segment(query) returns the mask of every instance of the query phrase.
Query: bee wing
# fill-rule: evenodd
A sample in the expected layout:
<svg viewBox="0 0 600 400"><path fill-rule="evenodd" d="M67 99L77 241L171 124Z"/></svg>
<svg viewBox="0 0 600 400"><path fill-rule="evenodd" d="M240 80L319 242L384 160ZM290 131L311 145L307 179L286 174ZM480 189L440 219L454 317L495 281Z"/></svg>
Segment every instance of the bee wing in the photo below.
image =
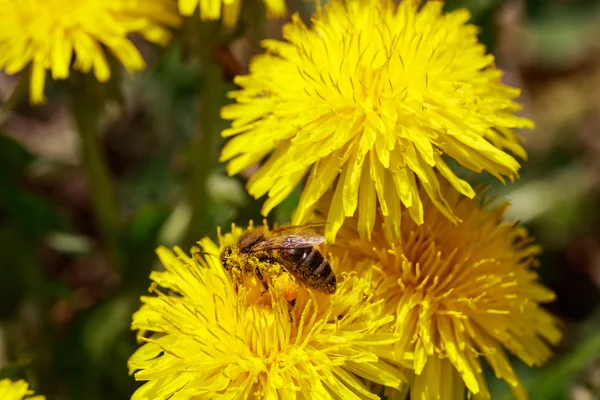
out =
<svg viewBox="0 0 600 400"><path fill-rule="evenodd" d="M273 236L265 239L252 246L250 250L255 251L288 248L304 248L316 246L324 242L325 238L317 233L309 232L305 232L307 233Z"/></svg>
<svg viewBox="0 0 600 400"><path fill-rule="evenodd" d="M328 224L326 223L328 222L315 222L313 223L301 225L293 225L283 226L279 228L271 230L271 232L275 233L276 232L290 232L288 231L300 232L316 228L321 228Z"/></svg>

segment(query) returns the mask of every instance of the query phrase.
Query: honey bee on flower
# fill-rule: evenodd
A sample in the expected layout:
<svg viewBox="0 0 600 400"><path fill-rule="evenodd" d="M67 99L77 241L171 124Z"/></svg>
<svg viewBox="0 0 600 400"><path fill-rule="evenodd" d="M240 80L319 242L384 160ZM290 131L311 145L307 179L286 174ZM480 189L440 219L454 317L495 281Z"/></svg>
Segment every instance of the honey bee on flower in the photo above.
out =
<svg viewBox="0 0 600 400"><path fill-rule="evenodd" d="M311 288L327 294L333 294L336 290L336 277L328 261L316 247L324 242L324 237L315 232L310 230L311 226L291 226L270 230L264 226L256 228L253 227L245 232L233 243L224 245L219 258L224 268L233 275L236 281L243 281L244 275L249 273L254 275L262 282L265 292L272 285L283 292L287 300L291 302L295 301L299 283Z"/></svg>

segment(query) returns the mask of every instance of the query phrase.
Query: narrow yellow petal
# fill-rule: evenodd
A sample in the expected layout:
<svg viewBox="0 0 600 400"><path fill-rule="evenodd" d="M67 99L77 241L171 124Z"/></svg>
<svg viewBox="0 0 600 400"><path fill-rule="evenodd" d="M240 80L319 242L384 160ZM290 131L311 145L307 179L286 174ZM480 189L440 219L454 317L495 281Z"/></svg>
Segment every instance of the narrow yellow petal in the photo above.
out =
<svg viewBox="0 0 600 400"><path fill-rule="evenodd" d="M200 12L200 16L202 20L218 20L221 16L221 2L212 0L199 0Z"/></svg>
<svg viewBox="0 0 600 400"><path fill-rule="evenodd" d="M451 169L447 165L443 159L440 155L436 155L435 160L435 164L436 168L447 181L460 193L470 198L474 197L476 193L475 192L469 183L457 177Z"/></svg>
<svg viewBox="0 0 600 400"><path fill-rule="evenodd" d="M408 207L409 212L414 221L419 225L423 223L424 219L424 215L423 204L419 195L418 191L414 172L411 170L406 170L406 174L408 178L410 190L411 190L412 205Z"/></svg>
<svg viewBox="0 0 600 400"><path fill-rule="evenodd" d="M192 15L197 7L198 7L198 0L178 0L178 4L181 14L188 16Z"/></svg>
<svg viewBox="0 0 600 400"><path fill-rule="evenodd" d="M348 172L345 177L345 181L339 181L343 189L344 211L345 216L353 216L358 205L358 194L362 171L365 158L365 153L356 152L351 155L347 165Z"/></svg>
<svg viewBox="0 0 600 400"><path fill-rule="evenodd" d="M225 3L223 6L223 16L222 20L224 25L230 27L235 26L239 18L241 7L241 0L234 0L230 4Z"/></svg>
<svg viewBox="0 0 600 400"><path fill-rule="evenodd" d="M45 102L44 89L45 85L46 73L45 67L38 62L34 62L31 69L30 92L30 99L33 104L40 104Z"/></svg>
<svg viewBox="0 0 600 400"><path fill-rule="evenodd" d="M69 75L69 71L72 55L73 47L70 38L66 37L65 33L61 28L55 30L53 39L54 45L54 50L52 54L52 62L51 67L53 79L66 79Z"/></svg>
<svg viewBox="0 0 600 400"><path fill-rule="evenodd" d="M375 187L368 173L368 164L364 163L363 168L364 170L361 177L358 206L359 204L358 217L358 231L362 239L370 241L371 239L371 235L375 222L377 210L376 209L376 199L377 201Z"/></svg>
<svg viewBox="0 0 600 400"><path fill-rule="evenodd" d="M325 231L325 236L328 241L334 241L337 233L342 226L345 219L343 200L343 185L337 185L332 199L327 218L327 223ZM339 179L343 181L345 180L348 173L348 168L344 167Z"/></svg>

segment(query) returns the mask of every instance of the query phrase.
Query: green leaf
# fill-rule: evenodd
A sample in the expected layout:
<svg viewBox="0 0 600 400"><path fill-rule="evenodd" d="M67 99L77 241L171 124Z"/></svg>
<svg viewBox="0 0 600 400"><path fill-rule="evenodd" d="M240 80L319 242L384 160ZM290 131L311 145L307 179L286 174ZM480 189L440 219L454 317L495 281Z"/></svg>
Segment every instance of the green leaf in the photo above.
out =
<svg viewBox="0 0 600 400"><path fill-rule="evenodd" d="M2 180L0 178L0 191L10 194L0 200L0 212L6 213L6 218L13 231L19 233L23 240L33 241L40 238L51 231L66 229L66 223L61 215L53 205L41 198L26 192L13 189L5 190Z"/></svg>
<svg viewBox="0 0 600 400"><path fill-rule="evenodd" d="M13 139L0 133L0 174L7 176L13 176L22 173L23 171L33 159L33 155L26 150L22 145Z"/></svg>
<svg viewBox="0 0 600 400"><path fill-rule="evenodd" d="M124 279L126 283L131 283L138 285L146 286L149 272L155 256L154 249L158 245L157 241L158 235L163 225L169 216L170 212L169 207L152 204L137 211L125 229L124 233L125 239L125 249L128 265Z"/></svg>

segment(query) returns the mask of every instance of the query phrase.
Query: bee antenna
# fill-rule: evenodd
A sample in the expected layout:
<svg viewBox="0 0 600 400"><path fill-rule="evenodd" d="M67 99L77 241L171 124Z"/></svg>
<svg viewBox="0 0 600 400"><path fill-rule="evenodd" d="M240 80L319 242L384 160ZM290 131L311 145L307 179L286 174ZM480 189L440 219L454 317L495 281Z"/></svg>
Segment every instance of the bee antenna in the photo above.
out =
<svg viewBox="0 0 600 400"><path fill-rule="evenodd" d="M209 255L218 259L218 256L212 253L205 251L204 251L203 247L199 244L192 246L191 251L192 257L197 260L197 257L202 257L203 259L205 255Z"/></svg>

